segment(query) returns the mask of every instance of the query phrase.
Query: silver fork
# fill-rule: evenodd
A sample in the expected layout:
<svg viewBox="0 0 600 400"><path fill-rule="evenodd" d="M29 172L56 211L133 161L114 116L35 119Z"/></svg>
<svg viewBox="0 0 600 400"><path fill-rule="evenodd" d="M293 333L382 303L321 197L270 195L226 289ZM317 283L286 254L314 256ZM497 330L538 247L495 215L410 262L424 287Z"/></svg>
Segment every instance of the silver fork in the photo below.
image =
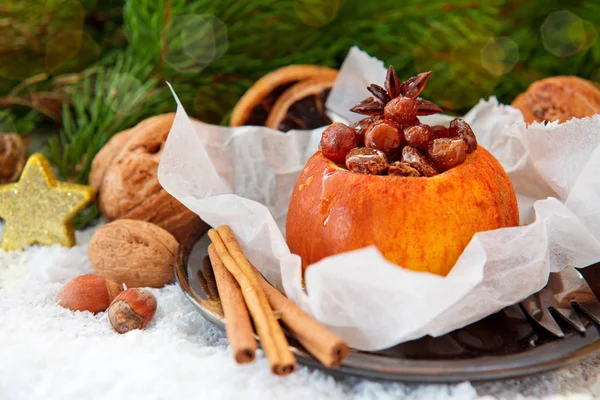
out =
<svg viewBox="0 0 600 400"><path fill-rule="evenodd" d="M540 291L530 296L520 303L523 310L528 315L539 325L557 337L561 338L566 335L552 314L557 315L580 333L586 332L586 327L578 315L577 310L581 312L595 323L600 325L600 302L597 297L600 293L600 262L579 270L569 266L557 273L551 273L547 285ZM593 288L597 289L595 294Z"/></svg>

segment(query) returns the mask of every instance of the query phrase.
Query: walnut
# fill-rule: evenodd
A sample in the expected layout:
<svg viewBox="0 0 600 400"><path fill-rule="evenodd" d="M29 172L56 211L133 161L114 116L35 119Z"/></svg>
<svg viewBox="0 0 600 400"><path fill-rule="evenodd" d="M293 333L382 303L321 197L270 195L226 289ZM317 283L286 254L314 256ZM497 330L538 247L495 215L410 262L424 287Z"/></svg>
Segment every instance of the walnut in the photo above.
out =
<svg viewBox="0 0 600 400"><path fill-rule="evenodd" d="M169 232L151 223L136 220L120 219L100 227L95 233L88 244L88 255L90 262L96 273L111 281L131 287L161 287L171 282L174 276L173 266L178 246L177 241Z"/></svg>
<svg viewBox="0 0 600 400"><path fill-rule="evenodd" d="M137 125L114 136L94 158L88 183L97 190L99 208L105 220L110 221L121 218L141 220L151 222L167 230L180 242L190 234L205 230L206 226L199 217L165 191L158 181L157 170L164 144L174 119L174 113L160 115L144 120Z"/></svg>
<svg viewBox="0 0 600 400"><path fill-rule="evenodd" d="M21 136L14 134L0 134L0 184L12 183L17 181L21 173L26 161L26 142Z"/></svg>
<svg viewBox="0 0 600 400"><path fill-rule="evenodd" d="M600 87L589 81L575 76L557 76L537 81L530 85L526 92L521 94L513 101L512 106L521 110L527 123L548 121L546 122L557 121L561 123L573 118L581 118L588 117L600 112Z"/></svg>

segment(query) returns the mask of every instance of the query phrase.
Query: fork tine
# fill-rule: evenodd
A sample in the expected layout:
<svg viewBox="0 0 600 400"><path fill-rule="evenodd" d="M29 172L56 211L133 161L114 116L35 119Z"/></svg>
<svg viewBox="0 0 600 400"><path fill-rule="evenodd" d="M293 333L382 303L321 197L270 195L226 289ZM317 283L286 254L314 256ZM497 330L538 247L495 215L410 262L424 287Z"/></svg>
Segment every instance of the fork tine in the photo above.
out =
<svg viewBox="0 0 600 400"><path fill-rule="evenodd" d="M587 286L583 286L569 296L570 303L575 305L596 324L600 325L600 302L593 293L591 289Z"/></svg>
<svg viewBox="0 0 600 400"><path fill-rule="evenodd" d="M556 321L551 315L547 307L543 307L545 303L542 300L542 293L545 289L530 296L521 302L522 307L524 312L532 318L532 319L549 332L559 338L565 337L564 333Z"/></svg>
<svg viewBox="0 0 600 400"><path fill-rule="evenodd" d="M592 304L588 303L585 304L575 303L587 317L589 317L595 324L600 325L600 303L596 302L596 304Z"/></svg>
<svg viewBox="0 0 600 400"><path fill-rule="evenodd" d="M575 311L572 307L565 308L559 307L552 307L551 309L557 313L570 325L579 332L584 333L586 330L585 326Z"/></svg>

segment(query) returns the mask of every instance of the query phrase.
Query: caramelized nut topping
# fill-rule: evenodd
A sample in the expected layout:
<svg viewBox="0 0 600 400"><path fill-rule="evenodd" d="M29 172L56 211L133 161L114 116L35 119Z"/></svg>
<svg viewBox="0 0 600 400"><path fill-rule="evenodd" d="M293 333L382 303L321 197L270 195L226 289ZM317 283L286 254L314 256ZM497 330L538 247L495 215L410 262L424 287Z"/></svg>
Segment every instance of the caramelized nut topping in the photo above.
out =
<svg viewBox="0 0 600 400"><path fill-rule="evenodd" d="M383 119L384 119L383 115L375 116L364 118L358 121L352 125L356 132L358 142L358 146L364 146L364 137L365 129L371 125L371 124Z"/></svg>
<svg viewBox="0 0 600 400"><path fill-rule="evenodd" d="M398 161L396 161L389 165L388 174L391 175L401 176L408 177L418 177L422 175L417 170L406 163Z"/></svg>
<svg viewBox="0 0 600 400"><path fill-rule="evenodd" d="M457 137L455 138L441 138L433 140L427 147L427 154L429 158L438 169L442 171L445 171L463 163L467 156L468 144L462 139Z"/></svg>
<svg viewBox="0 0 600 400"><path fill-rule="evenodd" d="M459 165L465 161L468 154L477 149L477 140L471 128L467 122L459 118L452 120L448 128L441 125L430 126L420 122L418 116L434 114L443 111L440 107L429 101L419 97L432 72L424 72L400 84L393 66L389 66L384 87L372 83L367 89L373 96L366 99L352 108L351 111L370 116L355 123L351 128L337 122L325 130L319 147L324 156L339 164L345 162L350 171L366 174L385 174L400 176L421 176L430 177Z"/></svg>
<svg viewBox="0 0 600 400"><path fill-rule="evenodd" d="M404 130L404 136L407 144L413 147L421 147L425 146L434 139L432 130L429 125L422 124L418 124L409 127Z"/></svg>
<svg viewBox="0 0 600 400"><path fill-rule="evenodd" d="M402 142L402 138L401 133L397 126L387 121L383 120L372 124L367 128L365 130L364 142L366 147L377 149L387 154L394 152L399 148Z"/></svg>
<svg viewBox="0 0 600 400"><path fill-rule="evenodd" d="M358 145L358 141L356 133L354 129L342 123L336 122L326 128L322 135L320 143L320 148L324 156L337 163L344 163L347 153Z"/></svg>
<svg viewBox="0 0 600 400"><path fill-rule="evenodd" d="M460 118L456 118L450 122L449 130L452 136L457 136L464 140L468 146L468 153L473 152L477 147L477 141L475 135L472 130L470 126L467 122Z"/></svg>
<svg viewBox="0 0 600 400"><path fill-rule="evenodd" d="M438 171L434 165L422 154L415 148L410 146L405 146L402 151L402 161L408 164L415 169L422 175L428 177L434 176L438 174Z"/></svg>
<svg viewBox="0 0 600 400"><path fill-rule="evenodd" d="M386 171L388 167L388 163L385 154L379 150L365 147L361 148L355 148L349 152L346 158L346 165L349 170L353 172L365 174L380 175Z"/></svg>
<svg viewBox="0 0 600 400"><path fill-rule="evenodd" d="M434 139L441 138L448 138L452 137L452 135L448 128L442 125L435 125L431 127Z"/></svg>
<svg viewBox="0 0 600 400"><path fill-rule="evenodd" d="M404 124L409 122L415 119L417 115L418 110L418 106L414 99L406 97L399 97L394 99L387 103L384 109L384 115L386 119L394 121L400 124Z"/></svg>

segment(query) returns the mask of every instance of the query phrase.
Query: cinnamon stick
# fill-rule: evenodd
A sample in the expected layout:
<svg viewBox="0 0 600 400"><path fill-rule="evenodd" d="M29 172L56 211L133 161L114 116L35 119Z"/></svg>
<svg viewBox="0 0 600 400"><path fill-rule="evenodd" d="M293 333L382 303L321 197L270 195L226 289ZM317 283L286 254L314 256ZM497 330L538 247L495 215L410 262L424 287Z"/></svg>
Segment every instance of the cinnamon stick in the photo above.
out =
<svg viewBox="0 0 600 400"><path fill-rule="evenodd" d="M286 375L292 373L296 367L296 359L289 349L289 345L268 301L267 297L249 263L241 251L230 229L223 229L219 231L212 229L208 232L214 249L226 268L233 276L239 285L259 336L265 355L269 361L273 373L277 375Z"/></svg>
<svg viewBox="0 0 600 400"><path fill-rule="evenodd" d="M350 351L345 342L326 327L307 314L284 295L268 283L255 267L252 267L255 273L268 298L269 302L274 310L279 313L280 319L297 340L302 344L304 348L316 358L325 366L329 368L334 368L339 367Z"/></svg>
<svg viewBox="0 0 600 400"><path fill-rule="evenodd" d="M197 276L198 278L203 291L208 299L212 301L211 296L209 291L207 282L203 274L201 269L200 268L197 272Z"/></svg>
<svg viewBox="0 0 600 400"><path fill-rule="evenodd" d="M202 274L206 280L206 284L207 294L210 299L217 300L219 299L219 296L214 272L208 255L202 259Z"/></svg>
<svg viewBox="0 0 600 400"><path fill-rule="evenodd" d="M208 248L210 261L216 282L216 285L225 317L225 324L226 334L232 349L236 362L240 364L252 362L254 360L257 344L253 334L254 333L248 310L244 301L243 295L240 287L234 278L224 265L217 253L212 243ZM205 267L203 264L203 271Z"/></svg>

